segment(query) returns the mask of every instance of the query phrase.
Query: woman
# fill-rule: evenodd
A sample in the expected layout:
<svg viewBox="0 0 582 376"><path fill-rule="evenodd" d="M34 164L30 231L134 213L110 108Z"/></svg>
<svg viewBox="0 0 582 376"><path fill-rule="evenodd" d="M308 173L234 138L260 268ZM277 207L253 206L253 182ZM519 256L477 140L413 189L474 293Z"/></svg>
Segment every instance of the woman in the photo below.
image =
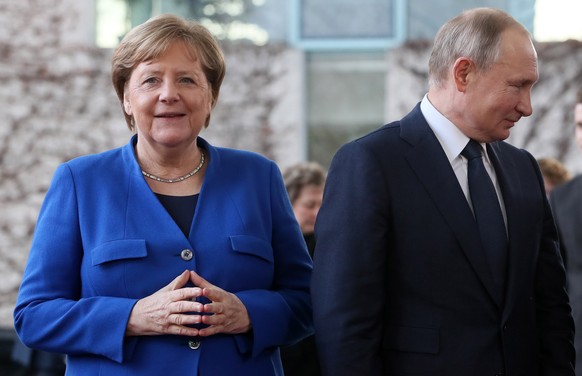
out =
<svg viewBox="0 0 582 376"><path fill-rule="evenodd" d="M309 251L312 258L315 245L314 227L318 211L321 206L326 178L326 173L322 166L315 162L302 162L287 168L283 174L284 183L296 218L299 224ZM281 353L283 367L286 376L319 376L321 373L314 336L310 336L294 345L282 348Z"/></svg>
<svg viewBox="0 0 582 376"><path fill-rule="evenodd" d="M546 195L549 199L551 193L553 189L567 182L572 178L570 173L566 167L561 162L554 158L539 158L537 161L541 171L544 183Z"/></svg>
<svg viewBox="0 0 582 376"><path fill-rule="evenodd" d="M208 123L225 73L222 52L208 31L199 25L168 14L152 19L129 32L113 54L112 77L129 129L136 132L127 146L100 154L78 158L58 167L42 207L15 310L15 326L22 341L30 347L67 354L67 375L273 375L282 373L278 347L296 342L312 331L309 289L311 262L289 202L279 170L273 162L253 153L214 147L197 135Z"/></svg>
<svg viewBox="0 0 582 376"><path fill-rule="evenodd" d="M287 192L293 208L294 214L298 222L308 247L309 251L312 257L315 245L314 230L317 214L321 206L326 178L326 173L322 166L315 162L303 162L289 167L284 171L283 176Z"/></svg>

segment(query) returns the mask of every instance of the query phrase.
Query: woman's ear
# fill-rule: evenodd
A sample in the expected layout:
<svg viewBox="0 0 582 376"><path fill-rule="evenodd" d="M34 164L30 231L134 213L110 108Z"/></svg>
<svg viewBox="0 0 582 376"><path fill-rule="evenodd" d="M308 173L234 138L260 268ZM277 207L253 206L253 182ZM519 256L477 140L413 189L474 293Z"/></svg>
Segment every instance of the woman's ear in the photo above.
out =
<svg viewBox="0 0 582 376"><path fill-rule="evenodd" d="M124 95L123 106L125 111L127 115L132 115L131 109L131 105L125 93Z"/></svg>

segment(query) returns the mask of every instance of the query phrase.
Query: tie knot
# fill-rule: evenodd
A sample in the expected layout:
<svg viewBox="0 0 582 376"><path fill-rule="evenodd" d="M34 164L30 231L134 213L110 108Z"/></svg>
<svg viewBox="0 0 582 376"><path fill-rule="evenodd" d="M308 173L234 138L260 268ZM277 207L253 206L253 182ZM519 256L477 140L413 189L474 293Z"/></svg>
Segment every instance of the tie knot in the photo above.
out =
<svg viewBox="0 0 582 376"><path fill-rule="evenodd" d="M482 157L482 148L480 144L476 141L474 140L470 140L466 146L460 154L469 160Z"/></svg>

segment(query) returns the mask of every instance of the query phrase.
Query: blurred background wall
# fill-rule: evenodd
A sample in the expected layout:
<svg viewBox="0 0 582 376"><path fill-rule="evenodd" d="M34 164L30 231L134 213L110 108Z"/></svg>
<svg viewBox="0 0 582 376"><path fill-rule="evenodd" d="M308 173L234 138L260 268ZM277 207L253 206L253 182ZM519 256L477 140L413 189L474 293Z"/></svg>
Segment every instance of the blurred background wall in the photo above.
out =
<svg viewBox="0 0 582 376"><path fill-rule="evenodd" d="M578 1L554 0L553 4L562 13L555 19L546 6L547 0L146 0L0 0L0 328L12 329L12 312L39 208L56 166L60 163L80 155L98 152L125 144L130 137L110 81L110 58L116 43L128 29L155 14L170 12L197 18L215 34L224 48L227 62L227 74L210 127L201 134L214 144L257 151L275 160L281 168L304 159L316 160L327 167L336 149L345 142L406 114L426 93L427 62L432 38L442 23L463 9L479 6L504 8L522 22L534 34L540 61L540 79L533 92L534 115L515 126L509 142L528 149L537 157L556 157L575 173L582 172L582 157L574 142L573 106L575 93L582 83L582 23L568 17L582 14Z"/></svg>

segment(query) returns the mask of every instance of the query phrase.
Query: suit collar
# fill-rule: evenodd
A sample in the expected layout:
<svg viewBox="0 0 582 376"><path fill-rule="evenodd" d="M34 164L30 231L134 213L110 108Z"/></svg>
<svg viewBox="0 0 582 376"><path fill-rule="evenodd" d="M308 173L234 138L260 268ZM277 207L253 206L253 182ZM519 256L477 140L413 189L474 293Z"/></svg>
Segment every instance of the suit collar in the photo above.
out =
<svg viewBox="0 0 582 376"><path fill-rule="evenodd" d="M445 153L438 140L420 111L421 106L417 105L414 110L401 120L401 137L412 146L406 154L406 159L431 197L435 205L452 230L468 260L486 289L497 304L501 306L501 296L497 290L483 250L480 242L477 228L474 221L472 212Z"/></svg>
<svg viewBox="0 0 582 376"><path fill-rule="evenodd" d="M127 211L134 214L127 216L128 221L136 221L136 223L126 223L127 234L139 233L142 227L149 227L158 229L159 237L169 236L173 239L182 239L186 240L182 232L159 201L142 174L134 150L135 143L137 142L137 135L133 135L129 143L122 148L122 158L128 174L129 183L127 197ZM196 217L200 207L204 202L203 195L212 193L213 189L205 188L211 180L215 180L220 177L220 168L221 158L216 148L212 146L205 140L200 137L197 140L198 145L205 149L208 155L208 162L193 223L196 223ZM192 227L189 235L192 236ZM185 242L184 247L188 247Z"/></svg>
<svg viewBox="0 0 582 376"><path fill-rule="evenodd" d="M434 107L426 94L420 104L421 111L431 129L439 141L450 163L452 163L454 159L458 157L469 141L468 137L462 133L460 129Z"/></svg>

